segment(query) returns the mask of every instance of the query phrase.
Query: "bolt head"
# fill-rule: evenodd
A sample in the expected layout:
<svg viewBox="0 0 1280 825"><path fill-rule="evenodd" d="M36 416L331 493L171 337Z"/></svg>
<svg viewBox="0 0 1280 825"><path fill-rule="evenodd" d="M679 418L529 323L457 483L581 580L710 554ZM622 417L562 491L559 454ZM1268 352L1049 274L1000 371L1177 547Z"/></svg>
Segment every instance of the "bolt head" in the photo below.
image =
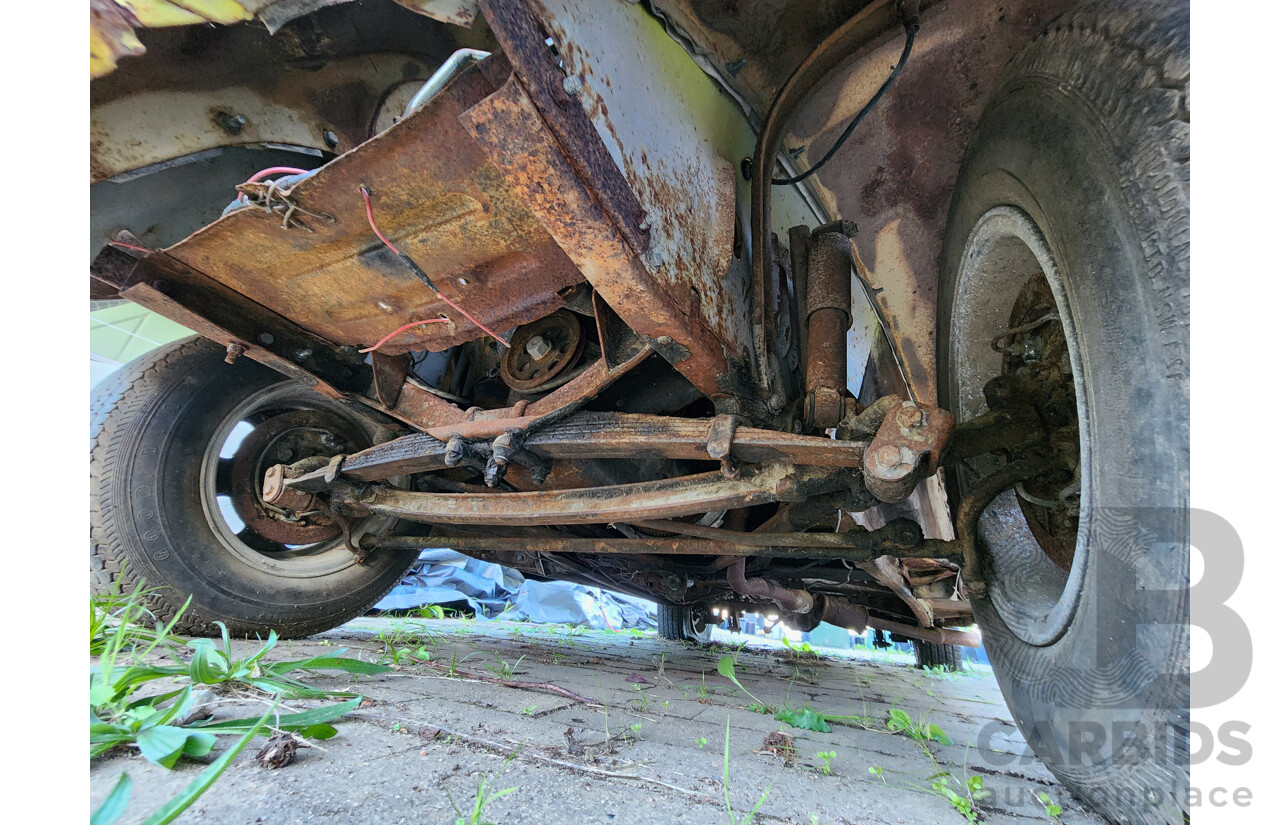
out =
<svg viewBox="0 0 1280 825"><path fill-rule="evenodd" d="M544 358L550 353L552 348L549 342L542 335L534 335L527 343L525 349L527 354L536 361Z"/></svg>
<svg viewBox="0 0 1280 825"><path fill-rule="evenodd" d="M909 402L901 407L897 413L896 418L899 425L908 429L914 429L923 426L925 422L925 414L923 410L913 404L908 407Z"/></svg>
<svg viewBox="0 0 1280 825"><path fill-rule="evenodd" d="M571 96L575 96L581 92L583 87L581 79L575 75L570 75L565 77L562 84L565 93Z"/></svg>
<svg viewBox="0 0 1280 825"><path fill-rule="evenodd" d="M899 463L899 448L891 445L883 445L875 450L872 457L876 464L885 467L893 467Z"/></svg>

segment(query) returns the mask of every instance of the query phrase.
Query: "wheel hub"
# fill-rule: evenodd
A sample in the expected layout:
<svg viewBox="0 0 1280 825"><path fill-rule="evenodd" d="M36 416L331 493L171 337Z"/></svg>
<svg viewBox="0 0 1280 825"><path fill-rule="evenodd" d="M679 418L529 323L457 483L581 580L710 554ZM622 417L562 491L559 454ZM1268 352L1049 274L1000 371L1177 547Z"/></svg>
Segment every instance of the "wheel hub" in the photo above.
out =
<svg viewBox="0 0 1280 825"><path fill-rule="evenodd" d="M353 425L323 410L294 410L270 417L257 423L254 429L239 445L229 462L229 494L235 512L249 530L270 541L285 545L303 545L324 541L338 536L342 530L329 515L317 511L296 513L265 503L261 483L266 468L279 463L292 463L306 458L327 457L353 448L363 443L361 435Z"/></svg>
<svg viewBox="0 0 1280 825"><path fill-rule="evenodd" d="M562 376L578 362L585 345L585 339L577 315L570 311L562 309L543 318L522 326L517 330L504 354L500 367L502 378L509 387L519 392L530 392L545 389L558 378Z"/></svg>

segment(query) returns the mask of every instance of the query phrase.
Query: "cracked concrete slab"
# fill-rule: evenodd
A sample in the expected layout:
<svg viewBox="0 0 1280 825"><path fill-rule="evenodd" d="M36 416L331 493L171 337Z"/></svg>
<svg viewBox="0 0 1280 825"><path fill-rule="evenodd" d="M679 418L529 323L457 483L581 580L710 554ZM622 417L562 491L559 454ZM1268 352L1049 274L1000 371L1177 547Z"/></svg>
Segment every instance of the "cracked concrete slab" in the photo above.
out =
<svg viewBox="0 0 1280 825"><path fill-rule="evenodd" d="M342 648L368 661L385 657L388 641L400 650L424 647L431 659L371 677L315 673L304 680L319 688L358 691L367 701L338 725L339 734L316 748L301 748L294 763L275 771L259 767L248 747L213 787L178 821L196 823L453 823L462 809L469 816L482 781L489 792L515 789L485 805L484 821L512 825L730 822L723 779L728 733L729 803L740 818L764 795L756 822L965 825L965 816L931 787L932 777L949 771L960 783L977 774L993 796L980 803L981 821L1009 825L1049 822L1037 794L1046 793L1063 808L1060 820L1068 825L1100 824L1033 758L1009 716L994 677L983 667L961 675L925 674L899 655L847 651L814 659L760 640L697 648L632 631L618 633L504 622L365 618L311 639L282 643L268 658L297 658ZM122 823L139 822L182 789L203 767L189 760L169 772L134 755L123 754L96 759L90 765L91 802L95 809L124 771L134 779L132 798ZM830 733L796 729L749 707L758 704L779 708L812 708L830 719ZM920 741L885 729L892 708L940 728L952 742ZM765 737L777 730L791 735L795 753L788 758L764 748ZM727 653L747 694L717 672L717 661ZM252 704L219 709L220 715L248 715Z"/></svg>

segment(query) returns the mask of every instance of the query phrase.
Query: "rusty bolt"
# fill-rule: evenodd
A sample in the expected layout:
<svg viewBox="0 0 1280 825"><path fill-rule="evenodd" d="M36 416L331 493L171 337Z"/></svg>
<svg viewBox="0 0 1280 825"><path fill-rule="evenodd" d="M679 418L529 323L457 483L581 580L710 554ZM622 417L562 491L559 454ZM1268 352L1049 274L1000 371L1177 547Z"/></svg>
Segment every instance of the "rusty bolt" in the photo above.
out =
<svg viewBox="0 0 1280 825"><path fill-rule="evenodd" d="M245 353L245 348L242 344L235 342L228 344L225 360L226 364L234 364L239 357Z"/></svg>
<svg viewBox="0 0 1280 825"><path fill-rule="evenodd" d="M892 467L898 464L900 455L898 447L891 445L883 445L876 450L873 459L877 465L885 467Z"/></svg>
<svg viewBox="0 0 1280 825"><path fill-rule="evenodd" d="M217 112L215 115L215 122L229 135L239 135L247 123L247 119L241 115L234 115L224 112Z"/></svg>
<svg viewBox="0 0 1280 825"><path fill-rule="evenodd" d="M924 411L913 403L908 401L904 403L897 413L896 417L898 424L902 427L909 429L915 429L924 425L926 420Z"/></svg>
<svg viewBox="0 0 1280 825"><path fill-rule="evenodd" d="M444 456L444 461L447 466L451 467L458 466L464 457L465 447L463 440L457 436L453 436L447 441Z"/></svg>
<svg viewBox="0 0 1280 825"><path fill-rule="evenodd" d="M535 361L545 358L552 348L545 338L540 335L534 335L527 343L525 348L528 355L532 357Z"/></svg>
<svg viewBox="0 0 1280 825"><path fill-rule="evenodd" d="M581 92L583 87L581 79L575 75L567 75L562 82L563 89L566 94L570 96L576 96Z"/></svg>
<svg viewBox="0 0 1280 825"><path fill-rule="evenodd" d="M502 433L493 440L492 447L492 453L493 461L499 466L505 466L510 460L513 450L513 436L509 433Z"/></svg>

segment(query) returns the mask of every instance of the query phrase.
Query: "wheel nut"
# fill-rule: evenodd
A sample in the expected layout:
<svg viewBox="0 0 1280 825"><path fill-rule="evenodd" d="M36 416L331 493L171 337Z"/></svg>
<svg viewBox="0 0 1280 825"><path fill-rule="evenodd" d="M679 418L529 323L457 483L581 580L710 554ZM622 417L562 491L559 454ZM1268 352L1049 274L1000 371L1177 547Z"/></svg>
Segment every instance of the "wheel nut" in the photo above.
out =
<svg viewBox="0 0 1280 825"><path fill-rule="evenodd" d="M540 335L534 335L527 343L525 348L527 353L536 361L544 358L551 350L550 344Z"/></svg>

